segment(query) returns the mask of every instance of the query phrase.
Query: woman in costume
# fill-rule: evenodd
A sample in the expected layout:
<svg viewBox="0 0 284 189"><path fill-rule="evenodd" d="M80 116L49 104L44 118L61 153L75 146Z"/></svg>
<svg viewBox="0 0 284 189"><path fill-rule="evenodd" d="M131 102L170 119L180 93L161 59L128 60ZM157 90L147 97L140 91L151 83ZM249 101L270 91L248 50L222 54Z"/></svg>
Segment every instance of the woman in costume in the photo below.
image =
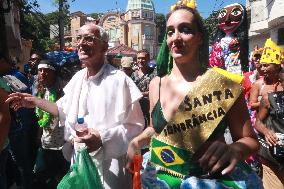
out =
<svg viewBox="0 0 284 189"><path fill-rule="evenodd" d="M149 157L148 161L143 161L144 169L141 178L143 188L240 188L262 188L261 182L254 172L242 161L251 154L257 152L259 145L250 125L250 121L240 84L242 80L241 76L233 74L218 68L213 68L205 72L204 66L208 61L208 44L206 44L206 33L199 15L195 7L195 0L179 2L173 6L167 20L167 29L166 42L162 45L157 62L158 76L151 81L149 95L150 100L151 124L144 132L132 140L128 149L129 166L135 154L144 146L150 144L150 153L144 155ZM224 142L223 132L228 123L235 143L228 145Z"/></svg>
<svg viewBox="0 0 284 189"><path fill-rule="evenodd" d="M233 73L241 74L244 72L248 71L248 32L246 11L245 7L238 3L234 3L227 6L220 10L218 18L218 27L212 47L210 55L209 63L211 67L219 67Z"/></svg>

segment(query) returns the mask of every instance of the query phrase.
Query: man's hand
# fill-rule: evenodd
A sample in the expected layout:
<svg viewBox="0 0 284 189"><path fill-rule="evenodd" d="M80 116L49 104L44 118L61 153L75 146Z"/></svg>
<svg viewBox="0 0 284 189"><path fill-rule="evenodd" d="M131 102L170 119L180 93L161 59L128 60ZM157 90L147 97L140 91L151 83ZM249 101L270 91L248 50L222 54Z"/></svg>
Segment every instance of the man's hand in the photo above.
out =
<svg viewBox="0 0 284 189"><path fill-rule="evenodd" d="M16 111L20 108L24 107L27 108L34 108L36 106L36 102L38 98L31 95L31 94L26 93L22 93L16 92L18 93L13 93L9 95L7 100L5 101L6 103L10 103L10 107Z"/></svg>
<svg viewBox="0 0 284 189"><path fill-rule="evenodd" d="M99 133L96 129L88 128L88 132L85 136L79 137L74 138L74 141L80 143L85 143L89 152L92 152L97 150L102 146L102 142L101 137Z"/></svg>
<svg viewBox="0 0 284 189"><path fill-rule="evenodd" d="M199 160L200 166L206 171L210 174L214 174L218 171L220 171L222 175L228 174L229 173L233 171L237 163L241 158L241 156L232 146L219 141L215 141L207 150L204 154Z"/></svg>
<svg viewBox="0 0 284 189"><path fill-rule="evenodd" d="M268 146L275 146L277 143L277 139L278 139L274 132L272 130L268 129L267 128L267 132L264 133L265 138L266 142L270 145Z"/></svg>

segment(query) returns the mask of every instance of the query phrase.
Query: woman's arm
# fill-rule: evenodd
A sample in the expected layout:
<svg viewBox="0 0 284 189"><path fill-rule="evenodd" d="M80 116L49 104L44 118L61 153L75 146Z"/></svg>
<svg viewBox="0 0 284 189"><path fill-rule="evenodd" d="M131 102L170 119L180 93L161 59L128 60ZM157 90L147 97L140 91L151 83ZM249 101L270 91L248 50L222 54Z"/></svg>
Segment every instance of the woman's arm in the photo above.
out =
<svg viewBox="0 0 284 189"><path fill-rule="evenodd" d="M241 154L241 159L244 160L249 156L252 154L257 152L259 148L259 144L255 133L252 128L250 119L248 111L243 94L241 94L241 95L228 113L227 118L232 137L234 142L231 146L232 147L240 154Z"/></svg>
<svg viewBox="0 0 284 189"><path fill-rule="evenodd" d="M277 143L277 137L274 132L266 127L263 121L267 118L269 112L269 108L270 106L269 102L267 98L262 98L261 102L260 103L259 112L257 113L256 118L255 129L261 134L265 137L265 139L270 146L278 144Z"/></svg>
<svg viewBox="0 0 284 189"><path fill-rule="evenodd" d="M143 132L132 140L129 144L127 154L127 160L128 158L127 166L126 166L129 170L131 161L132 161L135 154L140 154L140 152L141 148L149 144L152 136L155 134L155 131L153 127L152 126L152 117L150 115L150 125L150 126L146 128ZM159 79L160 78L156 77L150 82L149 88L149 92L150 108L150 114L151 115L154 105L154 102L156 102L158 98L158 93Z"/></svg>
<svg viewBox="0 0 284 189"><path fill-rule="evenodd" d="M252 128L247 108L245 103L245 99L243 94L241 94L227 114L226 117L227 122L229 125L232 137L234 142L231 144L226 144L220 141L216 141L210 146L202 157L199 161L201 166L206 170L211 173L219 171L224 175L229 173L234 170L234 169L239 160L244 160L250 155L256 152L259 148L259 144L256 136Z"/></svg>
<svg viewBox="0 0 284 189"><path fill-rule="evenodd" d="M252 110L258 110L260 103L258 100L259 93L260 89L260 83L258 82L254 82L256 83L253 83L251 88L250 91L249 103L251 107Z"/></svg>

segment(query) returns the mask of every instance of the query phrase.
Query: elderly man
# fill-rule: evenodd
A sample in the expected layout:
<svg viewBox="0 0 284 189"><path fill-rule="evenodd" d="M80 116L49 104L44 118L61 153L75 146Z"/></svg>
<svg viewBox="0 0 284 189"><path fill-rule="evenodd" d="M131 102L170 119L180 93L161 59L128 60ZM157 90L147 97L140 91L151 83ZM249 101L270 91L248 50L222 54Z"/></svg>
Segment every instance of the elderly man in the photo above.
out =
<svg viewBox="0 0 284 189"><path fill-rule="evenodd" d="M64 89L64 96L55 103L51 103L45 100L37 98L27 94L16 93L11 95L7 102L11 102L11 106L17 109L21 107L33 107L37 106L42 109L55 115L59 115L61 123L65 125L67 137L77 142L81 142L85 143L98 169L105 188L131 188L131 179L124 169L125 157L129 141L141 132L144 126L143 114L139 104L139 100L142 96L140 92L131 79L122 72L105 63L105 53L108 47L108 37L104 29L94 24L88 24L81 27L77 35L77 45L79 57L86 67L82 70L76 73ZM88 131L86 135L78 138L74 129L77 119L83 117L88 126Z"/></svg>

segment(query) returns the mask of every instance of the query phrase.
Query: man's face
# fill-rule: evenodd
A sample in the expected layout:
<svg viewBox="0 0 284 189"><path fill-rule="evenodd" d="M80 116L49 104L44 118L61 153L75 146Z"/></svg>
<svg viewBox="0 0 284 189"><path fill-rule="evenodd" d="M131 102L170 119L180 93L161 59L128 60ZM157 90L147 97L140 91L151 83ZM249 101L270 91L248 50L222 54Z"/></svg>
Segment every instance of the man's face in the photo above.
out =
<svg viewBox="0 0 284 189"><path fill-rule="evenodd" d="M137 56L137 63L139 67L147 67L148 65L147 64L149 60L149 56L147 56L147 54L143 52L142 53L138 53Z"/></svg>
<svg viewBox="0 0 284 189"><path fill-rule="evenodd" d="M37 67L38 63L40 62L40 58L39 55L35 54L32 54L30 58L29 62L32 68L33 67Z"/></svg>
<svg viewBox="0 0 284 189"><path fill-rule="evenodd" d="M79 59L83 62L86 67L89 67L92 63L93 62L104 55L107 49L107 43L103 41L102 41L99 30L96 26L92 25L86 25L81 27L77 34L77 44Z"/></svg>

